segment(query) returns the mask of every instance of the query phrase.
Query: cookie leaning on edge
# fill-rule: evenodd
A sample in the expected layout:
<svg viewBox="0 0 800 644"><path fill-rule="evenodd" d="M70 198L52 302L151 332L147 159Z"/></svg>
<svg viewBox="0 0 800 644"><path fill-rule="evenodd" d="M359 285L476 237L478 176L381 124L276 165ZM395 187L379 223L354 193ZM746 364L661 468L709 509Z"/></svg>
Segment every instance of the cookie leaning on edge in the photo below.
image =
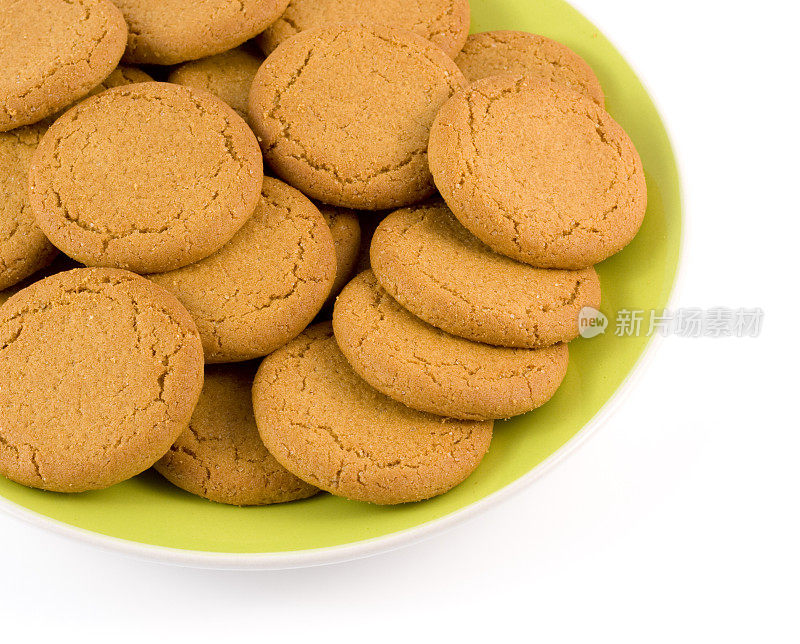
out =
<svg viewBox="0 0 800 644"><path fill-rule="evenodd" d="M336 297L355 272L355 268L361 248L361 226L357 215L353 210L322 205L318 206L329 227L333 238L336 252L336 262L337 266L336 275L326 306L332 305Z"/></svg>
<svg viewBox="0 0 800 644"><path fill-rule="evenodd" d="M275 504L310 497L319 491L285 470L266 449L259 435L254 419L251 393L254 367L250 364L206 367L203 389L189 425L166 454L153 467L175 485L193 494L221 503L243 506Z"/></svg>
<svg viewBox="0 0 800 644"><path fill-rule="evenodd" d="M195 0L191 2L184 0L112 0L122 12L130 27L130 32L124 58L125 62L170 65L218 54L238 46L262 32L282 14L289 0Z"/></svg>
<svg viewBox="0 0 800 644"><path fill-rule="evenodd" d="M212 94L172 84L150 82L114 88L86 100L66 112L49 128L36 152L30 171L30 202L39 226L55 246L81 263L125 268L140 273L163 272L196 262L222 247L251 216L259 198L264 168L256 139L240 116Z"/></svg>
<svg viewBox="0 0 800 644"><path fill-rule="evenodd" d="M60 273L37 282L15 294L0 309L0 474L24 485L61 492L76 492L107 487L140 473L164 455L188 423L203 385L203 353L193 319L173 296L144 278L119 269L86 268Z"/></svg>
<svg viewBox="0 0 800 644"><path fill-rule="evenodd" d="M42 120L84 96L112 72L122 56L128 31L121 13L109 0L26 0L22 2L4 2L0 4L0 132Z"/></svg>
<svg viewBox="0 0 800 644"><path fill-rule="evenodd" d="M276 179L264 177L260 200L255 212L233 239L214 254L194 264L166 273L150 275L150 279L177 296L190 312L198 325L207 362L230 362L246 360L266 355L295 337L311 322L328 297L336 274L336 255L332 235L319 210L300 192Z"/></svg>
<svg viewBox="0 0 800 644"><path fill-rule="evenodd" d="M336 344L329 324L325 323L310 328L286 346L265 358L257 373L253 388L253 398L256 421L262 438L268 449L283 466L302 479L333 494L351 499L381 504L393 504L423 500L444 493L464 480L477 466L489 448L493 421L462 421L444 418L412 410L373 389L352 370Z"/></svg>
<svg viewBox="0 0 800 644"><path fill-rule="evenodd" d="M28 173L32 157L47 128L46 123L20 127L8 132L0 132L0 189L2 196L0 203L0 291L7 289L49 264L57 256L57 251L38 227L28 199Z"/></svg>
<svg viewBox="0 0 800 644"><path fill-rule="evenodd" d="M635 236L646 212L647 192L641 160L629 137L608 113L590 99L562 85L526 77L501 75L479 80L444 105L432 126L429 149L430 167L438 189L456 216L470 231L496 251L532 265L547 268L581 269L596 264L624 248Z"/></svg>
<svg viewBox="0 0 800 644"><path fill-rule="evenodd" d="M340 23L385 24L393 27L407 29L437 45L453 59L460 51L467 37L470 23L470 9L468 0L417 0L411 3L406 0L291 0L284 14L262 34L256 39L265 54L269 54L281 43L304 30Z"/></svg>
<svg viewBox="0 0 800 644"><path fill-rule="evenodd" d="M584 306L599 307L601 296L599 278L593 268L577 271L538 269L496 253L469 233L443 204L433 203L393 212L378 226L371 244L371 266L381 286L404 307L421 319L452 334L478 342L517 348L539 348L574 339L579 334L578 315Z"/></svg>
<svg viewBox="0 0 800 644"><path fill-rule="evenodd" d="M540 349L515 349L492 346L453 336L424 322L401 307L378 283L370 270L355 277L346 287L337 300L333 316L333 327L337 343L353 369L376 389L413 409L455 418L480 420L509 418L536 409L551 398L563 380L568 364L568 351L566 343Z"/></svg>
<svg viewBox="0 0 800 644"><path fill-rule="evenodd" d="M248 97L253 80L264 59L243 48L238 48L203 59L188 62L174 69L168 76L169 82L210 92L222 100L236 111L242 118L247 118Z"/></svg>
<svg viewBox="0 0 800 644"><path fill-rule="evenodd" d="M463 48L454 60L470 83L494 75L507 73L532 76L559 83L588 96L601 106L605 103L604 94L599 81L591 68L584 59L563 44L540 35L517 31L491 31L469 35Z"/></svg>
<svg viewBox="0 0 800 644"><path fill-rule="evenodd" d="M377 25L339 25L305 31L285 42L268 57L257 74L249 97L249 121L257 134L267 163L281 178L316 200L342 207L372 210L408 205L433 194L434 188L426 157L430 125L443 103L467 82L453 61L439 48L411 32Z"/></svg>

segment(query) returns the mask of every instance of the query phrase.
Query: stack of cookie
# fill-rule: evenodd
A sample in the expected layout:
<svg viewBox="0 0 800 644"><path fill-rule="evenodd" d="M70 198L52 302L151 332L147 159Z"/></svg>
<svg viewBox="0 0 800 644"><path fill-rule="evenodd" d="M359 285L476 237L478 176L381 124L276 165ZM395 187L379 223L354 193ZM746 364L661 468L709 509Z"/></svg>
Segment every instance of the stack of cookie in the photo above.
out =
<svg viewBox="0 0 800 644"><path fill-rule="evenodd" d="M306 498L322 490L351 499L387 505L422 500L446 492L469 476L489 449L494 421L529 412L551 399L568 369L568 343L578 335L578 311L600 303L600 284L593 265L621 250L635 236L645 212L646 192L641 162L629 138L604 109L603 91L588 65L565 46L531 33L495 32L467 36L470 10L466 0L324 0L253 0L189 3L173 0L35 0L0 4L0 459L0 473L24 485L65 493L101 489L153 467L178 487L215 501L239 505L263 505Z"/></svg>

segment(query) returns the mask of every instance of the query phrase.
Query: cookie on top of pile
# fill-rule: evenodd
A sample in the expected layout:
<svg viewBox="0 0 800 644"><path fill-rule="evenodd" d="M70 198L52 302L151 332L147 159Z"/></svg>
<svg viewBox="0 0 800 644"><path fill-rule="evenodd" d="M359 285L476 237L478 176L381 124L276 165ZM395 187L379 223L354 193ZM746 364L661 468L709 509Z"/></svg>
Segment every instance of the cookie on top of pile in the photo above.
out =
<svg viewBox="0 0 800 644"><path fill-rule="evenodd" d="M469 35L468 0L420 0L410 9L401 0L279 0L233 3L210 0L182 12L172 0L34 0L0 7L0 474L23 485L64 493L111 486L152 467L179 488L219 503L263 505L308 499L321 490L356 501L386 504L420 501L448 491L472 474L490 448L494 421L533 411L553 397L565 376L581 308L600 306L602 288L594 265L623 249L635 237L647 207L642 164L630 138L606 111L603 90L588 64L568 47L539 35L504 30Z"/></svg>

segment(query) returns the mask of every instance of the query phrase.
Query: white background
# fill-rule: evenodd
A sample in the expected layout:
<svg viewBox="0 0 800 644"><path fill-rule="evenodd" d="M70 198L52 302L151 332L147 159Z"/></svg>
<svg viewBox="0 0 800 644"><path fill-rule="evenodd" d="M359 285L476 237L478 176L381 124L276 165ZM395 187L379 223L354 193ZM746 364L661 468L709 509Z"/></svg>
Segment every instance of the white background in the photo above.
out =
<svg viewBox="0 0 800 644"><path fill-rule="evenodd" d="M621 409L581 449L547 477L500 506L427 542L372 559L315 569L253 574L194 570L140 562L90 548L0 515L0 641L18 627L29 637L103 634L126 640L177 635L235 642L246 635L267 641L410 641L535 638L543 642L799 642L800 590L798 367L798 159L800 147L795 3L773 0L751 3L686 0L656 3L637 0L574 0L575 4L613 40L645 79L671 131L682 168L688 235L676 306L762 307L767 313L760 339L667 339Z"/></svg>

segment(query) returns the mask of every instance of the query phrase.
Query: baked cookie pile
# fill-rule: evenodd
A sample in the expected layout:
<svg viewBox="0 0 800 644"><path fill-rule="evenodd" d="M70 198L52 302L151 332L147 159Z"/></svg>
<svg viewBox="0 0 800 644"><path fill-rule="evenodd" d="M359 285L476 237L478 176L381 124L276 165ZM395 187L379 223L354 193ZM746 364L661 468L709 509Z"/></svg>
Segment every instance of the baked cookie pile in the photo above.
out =
<svg viewBox="0 0 800 644"><path fill-rule="evenodd" d="M25 485L64 493L105 488L153 467L178 488L224 504L263 505L302 499L321 491L381 505L418 501L444 493L470 476L489 449L494 421L526 413L550 400L564 378L581 308L600 306L600 282L593 266L624 248L637 233L646 209L646 189L641 162L629 137L605 110L603 90L589 66L569 48L541 36L516 32L469 34L468 0L241 0L35 0L0 4L0 474Z"/></svg>

